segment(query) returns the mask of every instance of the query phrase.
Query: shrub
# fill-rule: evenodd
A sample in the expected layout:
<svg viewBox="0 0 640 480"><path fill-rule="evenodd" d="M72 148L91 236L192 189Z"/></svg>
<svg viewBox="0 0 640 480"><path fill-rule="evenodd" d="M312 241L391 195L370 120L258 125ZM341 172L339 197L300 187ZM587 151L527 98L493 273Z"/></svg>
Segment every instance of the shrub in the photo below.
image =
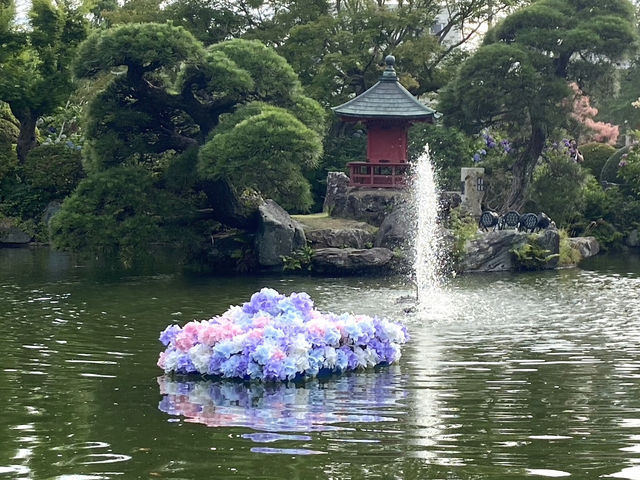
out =
<svg viewBox="0 0 640 480"><path fill-rule="evenodd" d="M536 235L530 235L526 243L524 243L521 247L510 250L516 270L531 271L540 270L545 268L551 260L559 257L559 254L552 254L548 249L544 249L537 241Z"/></svg>
<svg viewBox="0 0 640 480"><path fill-rule="evenodd" d="M23 169L25 179L33 188L47 193L51 199L60 199L70 194L76 187L84 175L80 151L65 144L49 144L36 147L28 153Z"/></svg>
<svg viewBox="0 0 640 480"><path fill-rule="evenodd" d="M536 168L531 188L530 198L535 210L542 211L548 215L559 225L569 225L580 217L584 202L583 190L588 179L586 172L574 161L565 154L557 152L549 152L545 162Z"/></svg>
<svg viewBox="0 0 640 480"><path fill-rule="evenodd" d="M448 227L453 231L453 243L451 255L451 261L454 270L457 270L457 266L464 256L466 252L465 248L466 242L476 237L478 233L478 222L471 216L462 215L459 208L451 210Z"/></svg>
<svg viewBox="0 0 640 480"><path fill-rule="evenodd" d="M580 146L580 152L582 153L584 160L582 164L582 167L588 170L593 176L597 178L599 177L606 162L616 151L614 147L608 144L593 142L595 143L590 143Z"/></svg>
<svg viewBox="0 0 640 480"><path fill-rule="evenodd" d="M409 158L414 161L423 152L425 144L429 144L432 162L438 174L439 187L444 190L460 190L460 168L466 166L472 166L472 160L474 152L473 139L466 135L456 128L437 125L419 124L412 127L409 132Z"/></svg>
<svg viewBox="0 0 640 480"><path fill-rule="evenodd" d="M572 247L571 243L569 240L569 236L566 230L562 229L558 231L560 235L559 254L559 258L558 265L562 267L577 265L582 258L580 251L576 248Z"/></svg>
<svg viewBox="0 0 640 480"><path fill-rule="evenodd" d="M240 109L225 121L221 131L213 136L199 151L198 171L204 179L226 179L239 191L249 188L257 190L267 198L271 198L287 210L300 211L308 211L313 203L309 183L302 173L306 170L315 168L322 153L321 137L285 110L274 107L265 106L259 114L243 118L245 110ZM228 128L229 123L233 123L234 119L239 120L232 128Z"/></svg>
<svg viewBox="0 0 640 480"><path fill-rule="evenodd" d="M116 167L109 170L95 174L81 181L74 193L63 202L62 209L51 220L51 236L55 245L60 248L100 255L116 255L126 267L132 266L134 262L147 254L150 244L159 239L158 200L149 172L140 167Z"/></svg>
<svg viewBox="0 0 640 480"><path fill-rule="evenodd" d="M623 159L623 156L630 154L630 148L631 147L627 146L622 148L617 151L608 159L604 165L600 174L599 179L601 182L618 183L622 183L622 179L618 176L620 163Z"/></svg>

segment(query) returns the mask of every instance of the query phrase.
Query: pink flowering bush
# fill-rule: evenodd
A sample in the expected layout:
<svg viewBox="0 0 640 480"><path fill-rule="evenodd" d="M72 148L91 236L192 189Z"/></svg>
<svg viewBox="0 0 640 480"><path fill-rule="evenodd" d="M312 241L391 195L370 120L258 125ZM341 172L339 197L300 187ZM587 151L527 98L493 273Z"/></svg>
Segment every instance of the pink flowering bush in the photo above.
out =
<svg viewBox="0 0 640 480"><path fill-rule="evenodd" d="M160 334L160 340L167 348L160 354L158 365L165 373L198 374L231 378L286 381L304 377L313 377L321 373L341 372L392 363L400 358L402 344L407 341L408 335L404 326L386 319L364 315L322 313L315 309L311 298L305 293L293 293L289 296L282 295L272 289L264 288L241 306L232 306L223 314L207 320L190 322L183 326L170 325Z"/></svg>

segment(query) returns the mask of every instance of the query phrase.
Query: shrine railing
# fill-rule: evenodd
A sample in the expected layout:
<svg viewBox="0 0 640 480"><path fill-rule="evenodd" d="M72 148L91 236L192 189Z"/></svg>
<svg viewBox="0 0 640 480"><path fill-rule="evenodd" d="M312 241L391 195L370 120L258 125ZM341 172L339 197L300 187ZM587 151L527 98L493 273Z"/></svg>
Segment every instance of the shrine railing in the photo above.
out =
<svg viewBox="0 0 640 480"><path fill-rule="evenodd" d="M349 168L350 186L362 186L380 188L394 188L405 187L407 184L407 178L409 167L408 163L393 163L375 164L364 162L352 162L348 164Z"/></svg>

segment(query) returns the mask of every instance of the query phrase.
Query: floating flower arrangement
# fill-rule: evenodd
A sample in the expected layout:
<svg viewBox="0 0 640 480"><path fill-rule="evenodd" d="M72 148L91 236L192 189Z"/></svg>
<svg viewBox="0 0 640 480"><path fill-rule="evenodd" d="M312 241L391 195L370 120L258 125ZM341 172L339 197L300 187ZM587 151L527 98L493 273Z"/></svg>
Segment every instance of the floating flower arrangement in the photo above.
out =
<svg viewBox="0 0 640 480"><path fill-rule="evenodd" d="M223 314L204 321L192 321L183 326L170 325L160 334L160 340L167 348L160 354L158 365L165 373L194 374L249 380L283 381L310 378L324 374L338 373L394 363L401 357L401 345L409 339L405 326L387 319L363 315L323 313L315 309L312 299L305 293L295 293L285 296L272 289L264 288L241 306L232 306Z"/></svg>

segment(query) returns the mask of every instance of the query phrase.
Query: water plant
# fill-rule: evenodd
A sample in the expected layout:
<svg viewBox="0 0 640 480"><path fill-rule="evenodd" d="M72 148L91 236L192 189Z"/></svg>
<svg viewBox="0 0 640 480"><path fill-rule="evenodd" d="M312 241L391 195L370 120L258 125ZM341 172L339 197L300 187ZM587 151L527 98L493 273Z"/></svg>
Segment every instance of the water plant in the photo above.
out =
<svg viewBox="0 0 640 480"><path fill-rule="evenodd" d="M529 236L526 242L519 247L510 250L514 264L517 270L531 271L540 270L547 268L550 262L559 257L559 254L552 254L550 250L546 249L538 243L536 234Z"/></svg>

